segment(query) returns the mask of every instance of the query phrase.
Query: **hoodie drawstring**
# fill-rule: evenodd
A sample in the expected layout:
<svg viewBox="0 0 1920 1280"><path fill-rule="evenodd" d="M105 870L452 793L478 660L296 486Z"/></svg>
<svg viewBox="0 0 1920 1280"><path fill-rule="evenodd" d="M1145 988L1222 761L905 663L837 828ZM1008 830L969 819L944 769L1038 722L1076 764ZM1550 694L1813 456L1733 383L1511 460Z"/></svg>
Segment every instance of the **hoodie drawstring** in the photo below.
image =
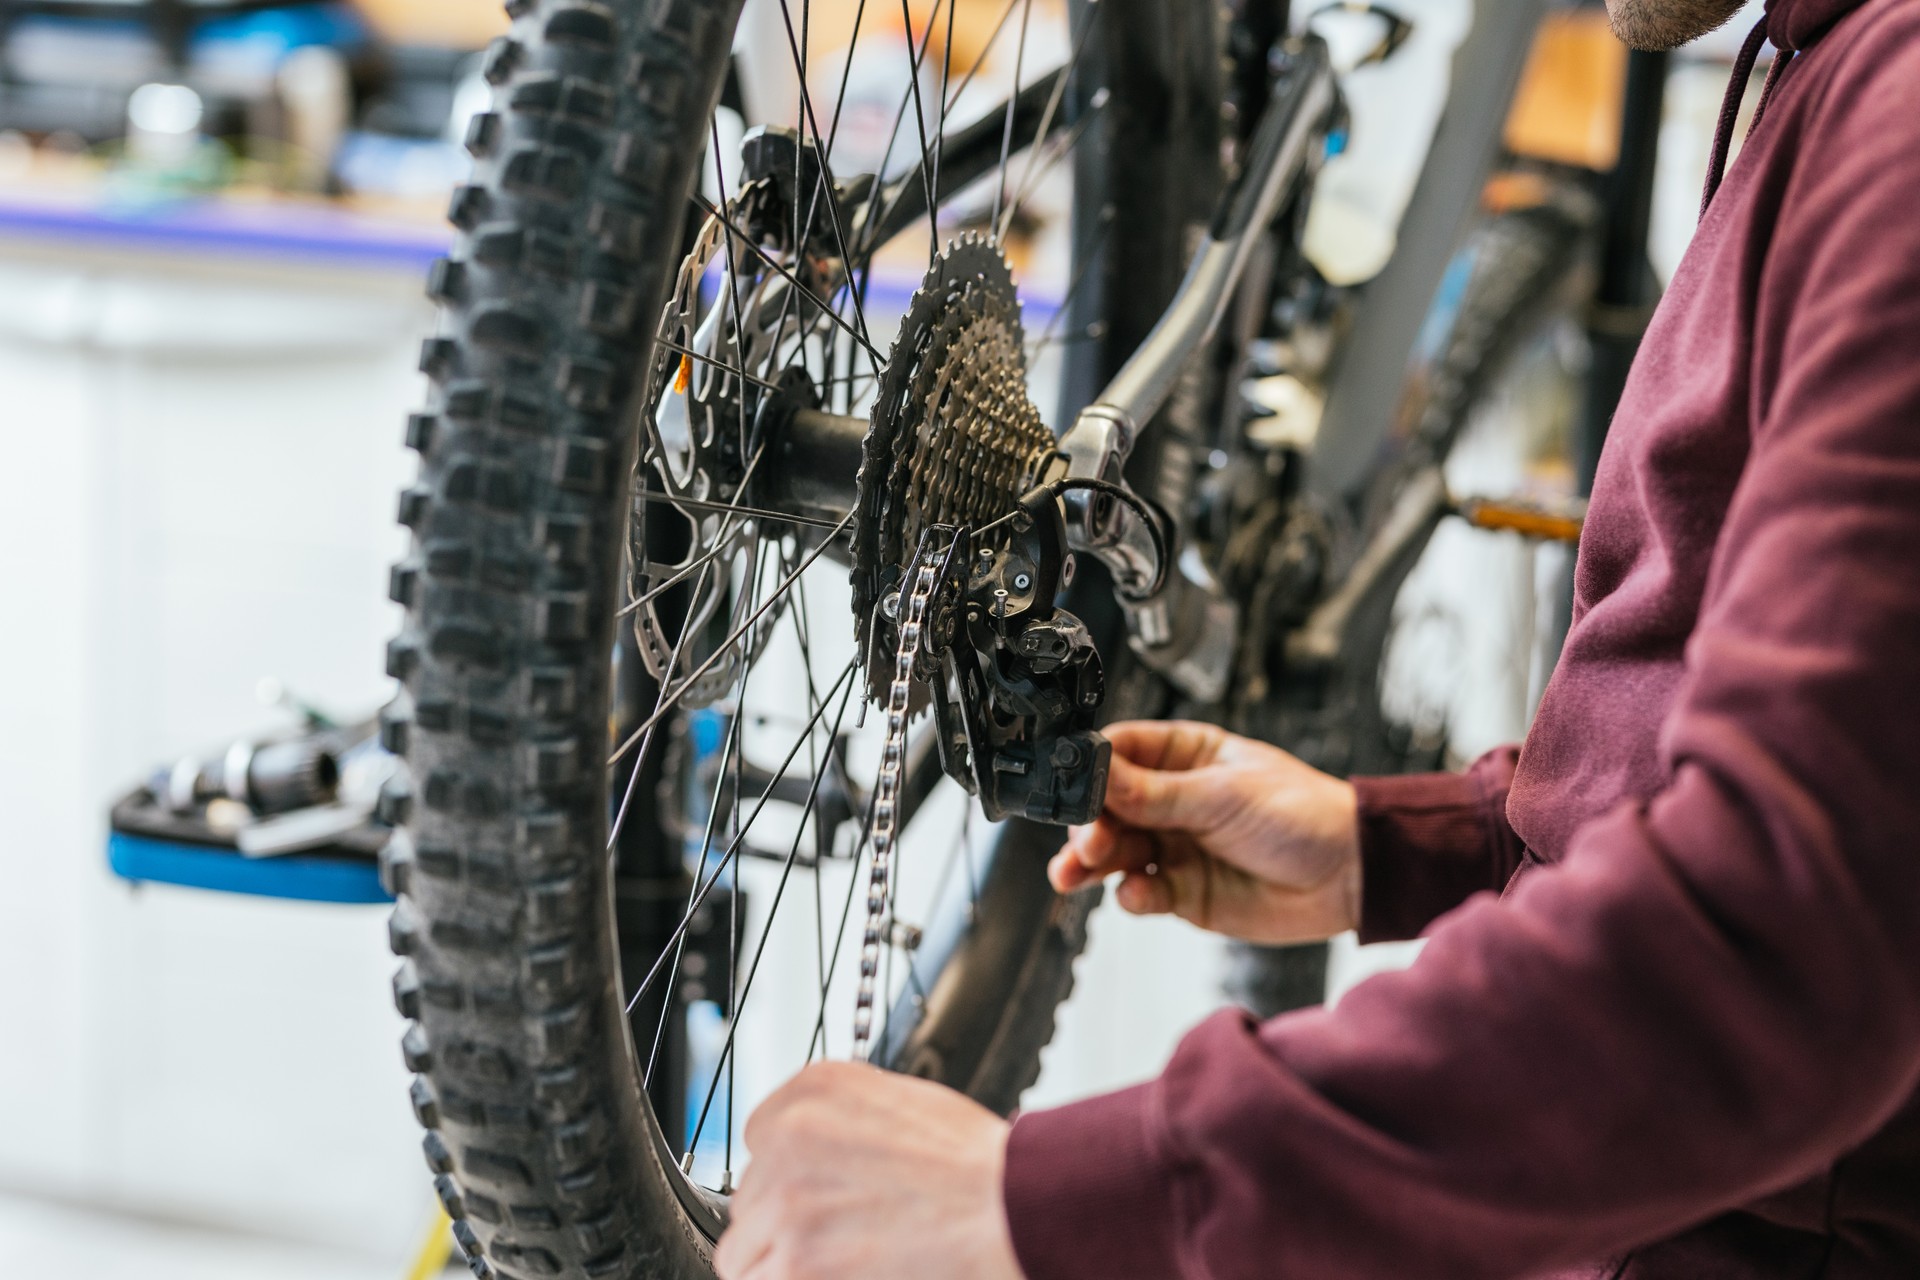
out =
<svg viewBox="0 0 1920 1280"><path fill-rule="evenodd" d="M1739 51L1723 101L1705 182L1699 216L1704 216L1723 178L1739 109L1761 46L1766 42L1767 22L1764 16L1750 32ZM1749 138L1758 126L1780 75L1794 55L1793 50L1777 50L1762 88L1748 131Z"/></svg>

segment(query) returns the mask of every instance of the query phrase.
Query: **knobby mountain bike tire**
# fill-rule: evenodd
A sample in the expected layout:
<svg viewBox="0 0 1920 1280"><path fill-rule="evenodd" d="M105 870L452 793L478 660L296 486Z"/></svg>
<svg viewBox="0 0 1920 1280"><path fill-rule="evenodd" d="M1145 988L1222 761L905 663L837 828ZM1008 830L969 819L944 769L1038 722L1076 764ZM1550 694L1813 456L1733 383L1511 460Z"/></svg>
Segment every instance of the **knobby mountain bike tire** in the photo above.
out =
<svg viewBox="0 0 1920 1280"><path fill-rule="evenodd" d="M383 719L383 739L409 766L381 803L396 831L381 864L398 903L391 919L395 1004L410 1023L401 1042L434 1185L477 1276L707 1277L726 1202L680 1171L676 1117L659 1118L642 1083L649 1054L631 1022L620 957L670 950L672 931L622 935L609 856L611 661L628 571L629 486L661 312L699 216L691 201L729 74L740 5L733 0L515 0L512 29L484 57L494 100L466 135L475 170L451 201L456 247L430 274L441 326L421 351L431 398L406 426L421 472L399 503L412 547L390 580L406 619L386 658L404 693ZM1074 1L1071 27L1086 53L1060 109L1067 130L1087 121L1074 149L1073 273L1068 298L1061 420L1133 350L1177 285L1191 228L1204 222L1218 181L1219 64L1209 6L1164 6L1150 0ZM1003 826L980 877L978 903L944 940L921 951L930 996L896 1012L888 1064L947 1082L1004 1112L1032 1079L1081 944L1092 898L1056 899L1043 876L1060 831L1016 820ZM1074 598L1110 665L1109 714L1154 714L1165 700L1159 683L1128 664L1118 617L1088 570ZM679 847L646 796L624 842ZM1136 462L1151 467L1156 445L1148 432ZM805 17L782 8L790 39Z"/></svg>

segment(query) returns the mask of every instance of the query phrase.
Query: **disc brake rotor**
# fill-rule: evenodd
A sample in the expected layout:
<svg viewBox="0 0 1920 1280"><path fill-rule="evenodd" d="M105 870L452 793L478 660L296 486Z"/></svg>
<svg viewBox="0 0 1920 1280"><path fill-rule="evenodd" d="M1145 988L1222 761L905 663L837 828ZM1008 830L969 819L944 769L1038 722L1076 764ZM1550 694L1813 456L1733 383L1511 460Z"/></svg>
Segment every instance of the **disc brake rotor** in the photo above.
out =
<svg viewBox="0 0 1920 1280"><path fill-rule="evenodd" d="M709 705L735 687L748 651L757 647L780 617L778 600L754 624L752 637L735 640L723 657L707 664L737 624L734 607L760 568L758 545L763 538L778 540L787 530L762 528L755 518L711 509L737 499L761 463L751 449L757 388L733 371L777 370L781 347L796 340L797 328L783 302L788 283L737 243L729 261L723 221L708 217L678 271L674 290L663 311L642 426L642 447L634 478L634 506L629 526L633 627L643 662L656 680L696 671L679 697L688 706ZM676 500L687 530L685 555L664 561L648 536L647 506ZM658 598L673 586L685 593L684 621L670 627L662 616ZM728 205L728 218L739 225L748 204L765 194L749 187Z"/></svg>

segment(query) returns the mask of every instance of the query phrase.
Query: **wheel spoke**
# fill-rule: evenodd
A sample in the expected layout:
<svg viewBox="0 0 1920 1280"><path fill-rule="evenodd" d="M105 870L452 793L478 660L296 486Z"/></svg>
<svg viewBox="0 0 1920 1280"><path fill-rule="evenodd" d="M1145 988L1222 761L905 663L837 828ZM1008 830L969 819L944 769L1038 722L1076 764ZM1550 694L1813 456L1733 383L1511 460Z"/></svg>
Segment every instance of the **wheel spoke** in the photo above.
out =
<svg viewBox="0 0 1920 1280"><path fill-rule="evenodd" d="M716 824L723 809L722 794L730 778L733 783L735 810L733 816L737 827L738 771L738 748L742 718L737 709L730 721L719 753L723 762L730 747L734 753L736 765L731 774L723 767L716 772L701 849L700 861L689 889L689 904L685 914L691 915L693 893L700 883L713 847ZM642 1082L650 1083L654 1064L673 1002L664 1000ZM739 693L740 704L744 705L747 687L754 666L752 641L749 637L747 648L748 657L741 678ZM674 947L674 956L668 979L668 989L672 990L679 971L684 951L685 934ZM755 563L748 573L749 589L744 598L757 602L759 579L756 547Z"/></svg>
<svg viewBox="0 0 1920 1280"><path fill-rule="evenodd" d="M947 37L944 43L941 80L939 97L942 105L941 116L936 123L933 150L933 162L929 193L929 224L933 234L936 254L938 250L938 211L934 201L940 189L940 170L944 149L947 94L951 71L956 0L947 0ZM936 2L935 17L938 11Z"/></svg>
<svg viewBox="0 0 1920 1280"><path fill-rule="evenodd" d="M1090 5L1092 13L1076 40L1068 61L1061 71L1028 151L1028 160L1018 189L1025 191L1033 174L1040 144L1048 135L1054 117L1083 55L1094 29L1099 24L1104 9L1094 0ZM1013 211L1024 197L1017 197L1004 215L1010 225ZM1070 139L1066 149L1070 151L1079 138L1076 132ZM1004 234L1003 229L996 225L994 239L999 240ZM1076 122L1076 131L1080 126L1080 122Z"/></svg>
<svg viewBox="0 0 1920 1280"><path fill-rule="evenodd" d="M825 146L826 152L830 154L837 137L855 53L858 47L859 35L867 0L858 0L850 38L837 91Z"/></svg>
<svg viewBox="0 0 1920 1280"><path fill-rule="evenodd" d="M727 990L736 1026L739 1013L737 967L739 918L738 914L742 893L737 865L733 875L733 891L728 896L727 945ZM740 821L741 734L735 733L732 742L730 826L734 840L744 841L748 832ZM721 1191L732 1191L732 1154L734 1073L730 1057L727 1063L729 1121L726 1132ZM753 657L749 655L735 704L734 719L736 724L743 720L747 699L747 679L752 673ZM756 556L752 579L757 598L759 577L756 542ZM688 1143L688 1150L697 1149L699 1133L698 1128ZM813 736L810 728L803 736L810 748ZM752 656L753 646L749 640L748 653ZM724 749L720 759L726 760ZM817 791L817 780L812 787Z"/></svg>
<svg viewBox="0 0 1920 1280"><path fill-rule="evenodd" d="M897 110L881 160L875 170L875 179L862 212L861 221L856 226L856 234L861 241L862 262L870 262L871 256L878 246L877 225L874 220L883 187L882 181L899 137L908 105L917 101L917 84L918 68L930 43L934 27L931 21L917 51L913 49L912 28L909 20L906 31L913 88L903 98Z"/></svg>
<svg viewBox="0 0 1920 1280"><path fill-rule="evenodd" d="M838 532L845 528L846 520L837 520L732 503L715 502L662 493L644 492L638 496L644 502L661 504L693 510L738 516L817 528Z"/></svg>
<svg viewBox="0 0 1920 1280"><path fill-rule="evenodd" d="M720 220L728 234L739 239L744 246L766 265L787 280L800 295L858 342L879 365L885 365L884 359L870 341L823 302L784 265L776 261L730 219L696 190L690 193L691 201L704 212Z"/></svg>
<svg viewBox="0 0 1920 1280"><path fill-rule="evenodd" d="M729 841L728 848L709 879L699 888L691 908L667 940L660 954L626 1005L628 1014L658 977L674 946L684 935L693 914L709 895L718 878L735 860L742 842L737 836ZM760 795L748 820L750 826L770 798L773 791L799 753L801 743L797 741L780 767L771 777ZM855 659L850 661L828 691L828 700L838 693L842 684L852 677L859 663ZM808 720L809 731L818 721L824 708Z"/></svg>
<svg viewBox="0 0 1920 1280"><path fill-rule="evenodd" d="M1030 0L1008 0L980 52L962 77L960 82L943 101L941 121L943 127L953 108L964 94L988 56L1016 6L1023 4L1030 4ZM1016 73L1015 91L1018 91L1018 77Z"/></svg>
<svg viewBox="0 0 1920 1280"><path fill-rule="evenodd" d="M823 980L825 957L824 920L820 870L829 854L834 833L815 817L815 838L813 886L816 964ZM821 703L814 683L812 650L807 623L806 583L803 578L796 587L796 607L791 616L806 683L809 708L816 707ZM827 739L824 761L815 759L811 739L808 744L810 768L814 770L814 790L825 770L834 767L840 727L844 714L844 704ZM803 813L801 822L796 829L796 843L805 832L807 815ZM769 912L767 928L771 930L773 914Z"/></svg>
<svg viewBox="0 0 1920 1280"><path fill-rule="evenodd" d="M739 379L772 391L780 390L777 384L748 373L742 369L711 356L696 351L662 335L655 334L654 342L692 360L700 362Z"/></svg>
<svg viewBox="0 0 1920 1280"><path fill-rule="evenodd" d="M772 933L772 924L796 863L807 820L813 813L824 769L816 772L789 850L785 858L767 919L748 967L746 980L734 998L734 1015L729 1021L728 1032L692 1136L688 1143L689 1150L696 1146L714 1099L722 1070L728 1071L730 1092L733 1052L739 1022ZM842 693L829 740L837 736L854 689L850 683ZM732 1100L730 1095L728 1104L729 1128L731 1133Z"/></svg>
<svg viewBox="0 0 1920 1280"><path fill-rule="evenodd" d="M806 61L797 40L787 0L780 0L782 18L799 77L803 130L809 123L816 141L822 136L818 121L813 109L805 74ZM816 193L823 185L827 192L826 209L842 264L850 262L847 240L840 219L837 200L832 193L836 190L829 158L823 150L820 155L821 172L816 181ZM865 313L858 295L854 294L855 322L862 337L872 352ZM811 233L810 224L805 232Z"/></svg>
<svg viewBox="0 0 1920 1280"><path fill-rule="evenodd" d="M616 619L627 616L694 574L703 567L711 563L731 548L723 545L702 554L696 559L680 567L669 577L655 584L620 608L616 614Z"/></svg>
<svg viewBox="0 0 1920 1280"><path fill-rule="evenodd" d="M997 173L996 192L989 225L997 227L1006 192L1006 181L1010 150L1014 127L1014 109L1020 92L1027 32L1031 11L1031 0L1021 0L1022 14L1019 41L1016 48L1013 91L1008 98L1003 128L1001 150Z"/></svg>
<svg viewBox="0 0 1920 1280"><path fill-rule="evenodd" d="M1063 157L1071 153L1104 107L1106 91L1102 90L1095 93L1089 111L1074 123L1059 146L1054 148L1035 172L1033 161L1040 149L1036 147L1029 152L1029 165L1016 196L1009 204L995 233L996 239L1002 238L1020 208Z"/></svg>
<svg viewBox="0 0 1920 1280"><path fill-rule="evenodd" d="M657 722L661 714L673 673L677 668L687 634L685 630L676 639L660 681L660 688L656 695L655 705L628 777L620 805L610 826L606 849L609 859L616 857L619 838L633 798L636 782L642 771L651 742L652 724ZM706 581L712 564L710 559L693 591L696 596ZM609 769L616 762L609 761Z"/></svg>
<svg viewBox="0 0 1920 1280"><path fill-rule="evenodd" d="M828 997L846 935L856 888L862 880L859 873L863 856L870 848L870 838L877 794L870 794L860 828L861 836L854 850L851 872L831 955L826 963L820 989L818 1009L806 1056L807 1063L815 1058L816 1045L823 1056L826 1051L826 1018ZM867 703L862 700L861 707L863 717Z"/></svg>
<svg viewBox="0 0 1920 1280"><path fill-rule="evenodd" d="M832 537L823 540L782 583L771 598L754 611L753 615L727 636L706 659L687 676L664 705L657 707L644 723L632 733L610 757L608 765L615 763L669 711L673 709L692 682L705 673L776 603L799 575L831 545ZM835 534L849 526L854 513L850 511L834 528Z"/></svg>
<svg viewBox="0 0 1920 1280"><path fill-rule="evenodd" d="M937 25L938 5L937 0L928 21L927 37L922 46L922 57L912 57L912 19L907 0L901 0L902 14L908 36L909 60L909 98L913 107L920 144L921 174L925 186L930 229L929 265L937 256L939 248L937 222L933 215L937 205L931 177L928 167L929 149L919 76L926 43L930 42L933 30Z"/></svg>
<svg viewBox="0 0 1920 1280"><path fill-rule="evenodd" d="M1029 355L1036 356L1048 345L1056 340L1055 335L1060 321L1068 314L1073 300L1089 268L1103 249L1114 218L1113 206L1109 205L1102 208L1098 220L1098 229L1092 245L1083 247L1083 251L1077 255L1077 265L1068 289ZM1082 336L1094 336L1091 332Z"/></svg>

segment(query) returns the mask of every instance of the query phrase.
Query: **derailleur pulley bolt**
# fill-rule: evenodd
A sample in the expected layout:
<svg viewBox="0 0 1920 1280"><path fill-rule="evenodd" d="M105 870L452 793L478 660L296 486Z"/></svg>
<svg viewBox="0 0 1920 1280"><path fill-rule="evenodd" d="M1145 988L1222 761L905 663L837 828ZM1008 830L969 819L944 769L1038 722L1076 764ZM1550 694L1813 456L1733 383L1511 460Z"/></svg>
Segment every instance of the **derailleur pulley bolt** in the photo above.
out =
<svg viewBox="0 0 1920 1280"><path fill-rule="evenodd" d="M1012 579L1015 591L1025 592L1032 584L1032 577L1027 572L1019 572Z"/></svg>
<svg viewBox="0 0 1920 1280"><path fill-rule="evenodd" d="M881 611L889 620L898 621L900 606L900 594L897 590L884 595L881 604Z"/></svg>

